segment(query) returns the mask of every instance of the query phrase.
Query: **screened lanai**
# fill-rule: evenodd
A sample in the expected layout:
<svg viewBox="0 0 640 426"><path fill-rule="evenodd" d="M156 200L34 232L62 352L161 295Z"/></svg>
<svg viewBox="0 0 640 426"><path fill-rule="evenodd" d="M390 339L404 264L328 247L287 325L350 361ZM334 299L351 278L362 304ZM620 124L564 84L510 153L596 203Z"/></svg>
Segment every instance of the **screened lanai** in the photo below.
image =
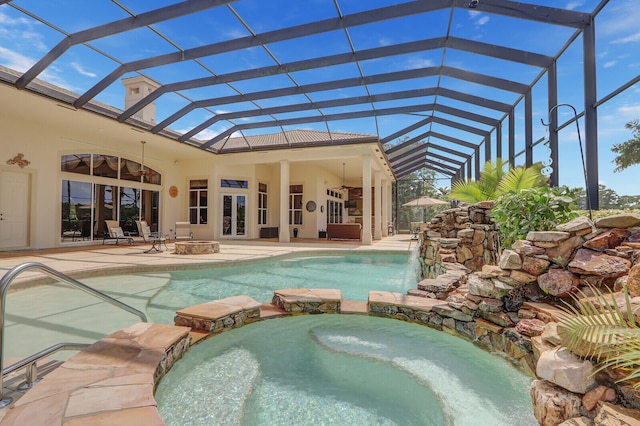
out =
<svg viewBox="0 0 640 426"><path fill-rule="evenodd" d="M629 0L544 0L525 2L498 0L349 1L345 0L288 1L284 0L202 0L141 2L137 0L75 0L48 2L33 0L0 0L0 81L22 90L55 99L69 108L88 111L201 150L201 156L302 147L339 145L346 142L332 134L372 135L383 146L386 163L397 180L425 167L452 181L477 177L484 161L500 157L517 166L542 162L552 184L588 188L590 208L598 209L598 183L604 180L622 193L631 191L633 169L613 175L610 147L627 139L624 123L640 118L638 45L640 41L638 4ZM125 105L121 80L140 77L151 80L154 86ZM287 137L297 130L319 130L328 137L303 140ZM144 111L155 107L155 118L146 117Z"/></svg>

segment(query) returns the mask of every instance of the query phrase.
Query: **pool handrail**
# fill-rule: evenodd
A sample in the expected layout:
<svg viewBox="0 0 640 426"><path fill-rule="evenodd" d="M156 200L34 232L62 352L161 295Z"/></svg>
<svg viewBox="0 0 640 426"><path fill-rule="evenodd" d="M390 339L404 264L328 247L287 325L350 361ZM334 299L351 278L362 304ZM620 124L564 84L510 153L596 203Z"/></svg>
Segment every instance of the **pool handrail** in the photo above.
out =
<svg viewBox="0 0 640 426"><path fill-rule="evenodd" d="M91 295L137 316L144 322L148 321L146 315L142 312L130 306L70 277L65 274L39 262L28 262L16 266L9 270L0 280L0 384L0 408L12 402L10 398L3 398L4 359L4 335L5 313L6 296L8 288L13 282L17 276L26 271L36 269L48 276L82 290Z"/></svg>

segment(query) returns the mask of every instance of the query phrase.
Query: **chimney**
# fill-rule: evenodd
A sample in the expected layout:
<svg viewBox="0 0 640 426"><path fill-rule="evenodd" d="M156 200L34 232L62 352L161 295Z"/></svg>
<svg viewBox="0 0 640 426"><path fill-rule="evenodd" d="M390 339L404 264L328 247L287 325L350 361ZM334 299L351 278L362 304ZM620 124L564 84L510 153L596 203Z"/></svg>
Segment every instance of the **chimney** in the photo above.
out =
<svg viewBox="0 0 640 426"><path fill-rule="evenodd" d="M126 90L125 97L125 110L129 108L158 88L159 84L149 78L142 76L136 76L134 77L124 78L121 80ZM133 117L140 120L150 123L155 123L156 113L155 103L152 102L134 114Z"/></svg>

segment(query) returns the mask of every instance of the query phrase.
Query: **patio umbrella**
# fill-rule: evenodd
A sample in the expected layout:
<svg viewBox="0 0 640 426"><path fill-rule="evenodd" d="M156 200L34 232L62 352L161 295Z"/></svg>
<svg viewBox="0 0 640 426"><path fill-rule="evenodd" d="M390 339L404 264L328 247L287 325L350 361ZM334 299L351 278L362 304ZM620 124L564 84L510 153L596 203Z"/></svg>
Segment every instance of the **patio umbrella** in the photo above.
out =
<svg viewBox="0 0 640 426"><path fill-rule="evenodd" d="M428 206L448 204L449 202L425 196L423 196L403 204L403 206L410 207L423 207Z"/></svg>

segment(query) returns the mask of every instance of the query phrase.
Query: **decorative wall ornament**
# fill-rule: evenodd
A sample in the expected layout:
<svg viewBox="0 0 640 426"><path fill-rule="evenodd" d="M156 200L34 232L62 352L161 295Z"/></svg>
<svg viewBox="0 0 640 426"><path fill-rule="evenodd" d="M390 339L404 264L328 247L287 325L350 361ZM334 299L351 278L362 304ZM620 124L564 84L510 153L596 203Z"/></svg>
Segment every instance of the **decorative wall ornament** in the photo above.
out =
<svg viewBox="0 0 640 426"><path fill-rule="evenodd" d="M173 198L175 198L178 194L178 188L174 185L169 188L169 195Z"/></svg>
<svg viewBox="0 0 640 426"><path fill-rule="evenodd" d="M30 165L30 161L24 159L24 154L20 153L18 153L15 157L6 161L6 164L10 165L17 164L20 168L24 168L26 166Z"/></svg>

